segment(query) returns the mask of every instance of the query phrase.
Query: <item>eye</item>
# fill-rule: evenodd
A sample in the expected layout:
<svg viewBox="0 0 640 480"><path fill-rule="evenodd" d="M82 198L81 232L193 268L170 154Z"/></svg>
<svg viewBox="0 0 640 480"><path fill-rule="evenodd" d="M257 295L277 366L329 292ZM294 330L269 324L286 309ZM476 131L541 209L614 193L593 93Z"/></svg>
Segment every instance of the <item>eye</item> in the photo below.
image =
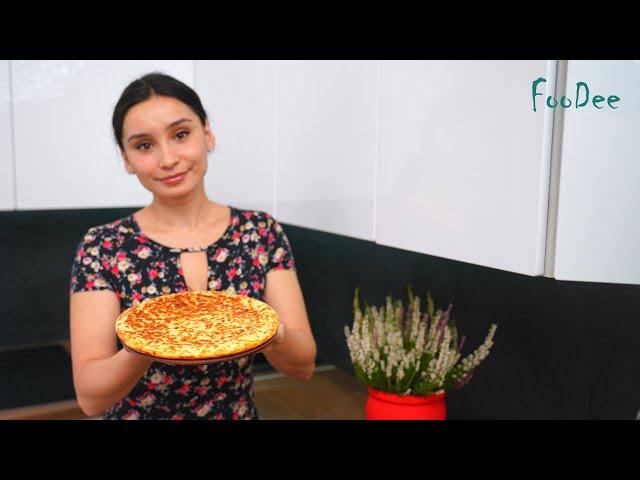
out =
<svg viewBox="0 0 640 480"><path fill-rule="evenodd" d="M146 151L149 149L147 148L140 148L146 146L150 146L150 144L145 142L140 144L135 147L138 150L142 151Z"/></svg>
<svg viewBox="0 0 640 480"><path fill-rule="evenodd" d="M186 130L182 130L184 131L179 131L176 135L177 138L180 139L186 138L186 136L188 136L190 132ZM183 134L185 135L182 135Z"/></svg>

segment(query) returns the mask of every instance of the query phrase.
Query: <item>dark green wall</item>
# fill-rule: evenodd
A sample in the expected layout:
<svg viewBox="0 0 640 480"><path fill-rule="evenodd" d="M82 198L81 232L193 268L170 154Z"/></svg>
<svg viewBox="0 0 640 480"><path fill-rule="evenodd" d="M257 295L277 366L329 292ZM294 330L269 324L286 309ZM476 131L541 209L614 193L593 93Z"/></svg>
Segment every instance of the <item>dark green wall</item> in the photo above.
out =
<svg viewBox="0 0 640 480"><path fill-rule="evenodd" d="M468 337L463 353L469 353L482 343L491 323L499 324L491 354L478 368L471 382L460 390L448 395L449 418L470 419L634 419L640 405L640 286L560 281L542 277L532 277L377 245L373 243L292 226L284 225L298 263L300 278L321 357L347 371L352 372L343 331L344 324L352 325L352 300L355 287L360 286L360 299L381 306L388 294L406 301L406 286L411 283L414 293L420 294L424 308L427 288L431 292L437 305L445 308L450 301L460 332Z"/></svg>
<svg viewBox="0 0 640 480"><path fill-rule="evenodd" d="M454 305L452 311L462 334L468 336L464 352L468 353L482 342L491 322L499 324L492 352L466 387L448 395L449 418L457 419L531 419L634 418L640 405L640 286L557 281L549 278L527 276L377 245L373 243L298 227L282 223L291 242L310 319L318 347L318 359L352 373L342 327L352 322L352 300L355 287L360 286L360 300L382 305L387 294L405 300L408 283L424 300L427 288L431 291L438 306ZM111 209L15 212L0 212L0 349L19 345L47 343L68 339L68 293L70 268L75 248L88 227L109 222L138 209Z"/></svg>

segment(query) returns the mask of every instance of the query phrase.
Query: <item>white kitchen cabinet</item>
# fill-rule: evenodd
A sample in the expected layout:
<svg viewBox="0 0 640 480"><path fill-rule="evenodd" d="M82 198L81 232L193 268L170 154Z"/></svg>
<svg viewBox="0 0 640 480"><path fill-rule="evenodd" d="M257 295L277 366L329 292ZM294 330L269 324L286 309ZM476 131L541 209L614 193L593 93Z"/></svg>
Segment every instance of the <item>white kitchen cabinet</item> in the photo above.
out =
<svg viewBox="0 0 640 480"><path fill-rule="evenodd" d="M242 208L256 209L275 213L275 201L276 147L275 143L276 97L276 63L272 61L196 61L196 89L207 112L216 140L215 150L209 156L208 170L205 178L206 192L212 200Z"/></svg>
<svg viewBox="0 0 640 480"><path fill-rule="evenodd" d="M377 61L280 61L278 65L277 100L277 134L276 209L279 219L287 223L318 230L373 241L377 100Z"/></svg>
<svg viewBox="0 0 640 480"><path fill-rule="evenodd" d="M13 151L13 141L11 115L10 67L9 60L0 60L0 210L12 210L16 209L15 200L14 170Z"/></svg>
<svg viewBox="0 0 640 480"><path fill-rule="evenodd" d="M588 106L576 108L575 103L565 111L562 147L560 185L555 254L554 277L559 280L565 280L633 284L640 284L640 142L638 134L640 123L640 96L637 91L640 80L640 61L568 61L566 89L569 97L574 99L578 82L585 82L589 89L590 101ZM614 95L621 99L611 109L605 100L597 105L603 109L596 109L591 102L596 94L605 98ZM582 99L587 98L582 87Z"/></svg>
<svg viewBox="0 0 640 480"><path fill-rule="evenodd" d="M381 63L376 242L384 245L513 272L534 275L543 274L549 159L545 148L544 133L550 118L544 111L532 112L531 84L537 77L547 77L547 61L386 61Z"/></svg>
<svg viewBox="0 0 640 480"><path fill-rule="evenodd" d="M193 85L193 61L49 61L11 61L13 100L16 172L17 180L17 206L18 210L68 209L139 206L151 202L151 195L139 182L135 176L127 174L113 138L111 123L113 109L121 93L129 83L143 74L156 70L175 76L189 85Z"/></svg>

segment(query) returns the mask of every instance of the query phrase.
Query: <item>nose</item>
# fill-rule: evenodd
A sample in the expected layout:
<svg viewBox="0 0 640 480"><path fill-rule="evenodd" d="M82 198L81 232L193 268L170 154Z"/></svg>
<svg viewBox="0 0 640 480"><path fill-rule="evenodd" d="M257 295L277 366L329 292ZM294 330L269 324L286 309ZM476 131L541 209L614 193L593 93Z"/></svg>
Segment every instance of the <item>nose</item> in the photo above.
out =
<svg viewBox="0 0 640 480"><path fill-rule="evenodd" d="M161 168L170 168L174 166L179 160L178 156L174 153L168 145L163 144L160 149L160 160L159 160Z"/></svg>

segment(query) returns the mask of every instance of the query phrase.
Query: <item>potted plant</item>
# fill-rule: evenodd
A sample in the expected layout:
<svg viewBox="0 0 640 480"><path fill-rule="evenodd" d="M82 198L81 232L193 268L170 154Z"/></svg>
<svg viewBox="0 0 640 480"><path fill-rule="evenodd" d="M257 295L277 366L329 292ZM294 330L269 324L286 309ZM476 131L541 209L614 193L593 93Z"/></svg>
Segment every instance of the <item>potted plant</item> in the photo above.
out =
<svg viewBox="0 0 640 480"><path fill-rule="evenodd" d="M419 296L414 296L410 285L407 290L409 300L406 310L401 300L394 301L390 296L386 296L386 306L376 307L365 304L364 314L360 309L357 287L353 302L354 321L351 331L347 325L344 330L351 359L356 376L368 387L368 397L365 409L367 419L446 419L445 392L461 388L468 383L475 369L489 354L497 326L492 324L484 341L474 352L462 358L461 351L465 341L465 336L458 342L458 331L451 314L452 303L444 312L440 309L436 310L430 292L427 292L427 312L421 313Z"/></svg>

